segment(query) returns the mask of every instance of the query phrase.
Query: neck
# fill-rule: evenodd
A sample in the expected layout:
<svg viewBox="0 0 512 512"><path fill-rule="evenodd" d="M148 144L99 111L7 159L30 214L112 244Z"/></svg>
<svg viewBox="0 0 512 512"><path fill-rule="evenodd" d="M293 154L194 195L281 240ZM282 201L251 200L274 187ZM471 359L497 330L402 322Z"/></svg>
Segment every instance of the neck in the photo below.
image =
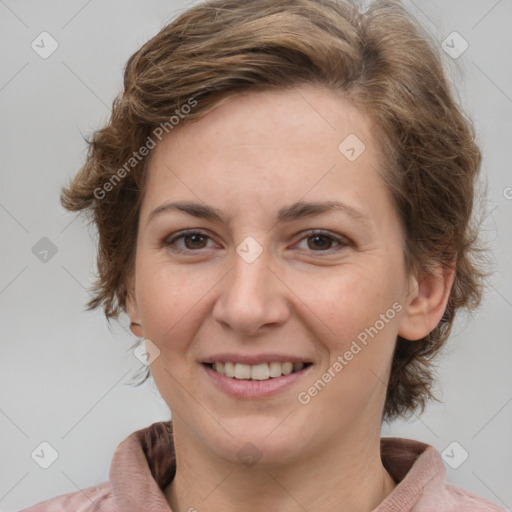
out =
<svg viewBox="0 0 512 512"><path fill-rule="evenodd" d="M204 448L193 441L183 426L175 425L175 445L177 464L176 476L164 492L172 512L216 512L220 510L231 512L242 510L249 512L260 512L264 510L279 510L283 512L297 512L311 509L317 512L332 511L369 512L376 508L393 490L397 485L384 468L380 456L380 431L370 439L367 435L360 435L355 438L337 439L326 449L314 455L309 454L302 460L296 460L291 465L263 465L258 463L250 467L218 459L205 453Z"/></svg>

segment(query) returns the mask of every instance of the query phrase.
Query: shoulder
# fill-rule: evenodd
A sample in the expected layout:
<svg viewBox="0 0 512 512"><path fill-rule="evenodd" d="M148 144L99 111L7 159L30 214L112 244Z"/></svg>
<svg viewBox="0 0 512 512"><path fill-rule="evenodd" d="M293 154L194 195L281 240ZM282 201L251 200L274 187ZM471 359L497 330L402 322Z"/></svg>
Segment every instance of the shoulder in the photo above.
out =
<svg viewBox="0 0 512 512"><path fill-rule="evenodd" d="M498 506L483 498L450 483L446 479L446 468L439 452L435 447L415 440L399 438L381 438L381 453L383 464L397 483L396 487L374 512L390 512L395 511L422 512L505 512L505 509Z"/></svg>
<svg viewBox="0 0 512 512"><path fill-rule="evenodd" d="M69 493L49 499L22 510L21 512L97 512L99 509L102 512L114 512L110 483L106 482L101 484L79 491Z"/></svg>
<svg viewBox="0 0 512 512"><path fill-rule="evenodd" d="M437 495L426 495L421 502L422 506L418 511L439 511L440 502L443 505L442 510L448 512L462 512L466 511L475 512L505 512L505 509L491 502L480 496L474 494L469 491L446 482L441 492L442 496Z"/></svg>

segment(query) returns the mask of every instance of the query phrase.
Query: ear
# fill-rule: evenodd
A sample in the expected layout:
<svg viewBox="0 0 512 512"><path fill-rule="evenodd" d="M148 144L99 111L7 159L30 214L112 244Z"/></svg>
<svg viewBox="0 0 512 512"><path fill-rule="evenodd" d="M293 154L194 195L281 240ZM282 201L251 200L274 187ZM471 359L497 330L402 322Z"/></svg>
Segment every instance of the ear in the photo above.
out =
<svg viewBox="0 0 512 512"><path fill-rule="evenodd" d="M136 336L140 338L144 336L140 319L140 315L135 293L135 288L133 280L129 278L127 285L127 296L126 303L128 314L130 318L130 329L132 333Z"/></svg>
<svg viewBox="0 0 512 512"><path fill-rule="evenodd" d="M445 311L455 277L454 264L449 268L440 265L436 268L434 274L425 274L420 278L412 277L410 291L404 309L404 313L400 321L398 335L407 340L418 340L424 338L437 326Z"/></svg>

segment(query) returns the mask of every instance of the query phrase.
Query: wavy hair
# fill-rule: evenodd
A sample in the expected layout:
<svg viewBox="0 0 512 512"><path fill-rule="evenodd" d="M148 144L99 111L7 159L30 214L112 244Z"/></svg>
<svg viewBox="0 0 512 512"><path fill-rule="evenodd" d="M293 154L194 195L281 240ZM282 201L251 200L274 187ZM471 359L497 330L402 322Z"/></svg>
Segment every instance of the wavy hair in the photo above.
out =
<svg viewBox="0 0 512 512"><path fill-rule="evenodd" d="M62 192L61 202L68 211L87 211L98 232L97 276L88 309L103 307L107 320L126 310L127 277L133 273L139 211L142 200L148 159L141 157L159 130L172 131L179 117L180 126L207 114L230 96L246 90L285 90L305 84L319 85L342 94L373 121L382 148L386 180L403 227L405 241L404 254L408 272L431 272L436 263L454 268L455 278L444 316L435 329L423 339L415 341L397 339L383 413L383 421L424 409L428 398L437 399L432 392L434 359L446 341L459 308L474 309L481 300L484 272L478 257L483 250L478 238L478 224L472 219L481 157L471 122L459 107L450 88L439 53L431 38L397 0L371 2L364 11L348 0L212 0L191 7L166 26L129 58L124 71L124 90L113 102L110 120L93 134L84 166Z"/></svg>

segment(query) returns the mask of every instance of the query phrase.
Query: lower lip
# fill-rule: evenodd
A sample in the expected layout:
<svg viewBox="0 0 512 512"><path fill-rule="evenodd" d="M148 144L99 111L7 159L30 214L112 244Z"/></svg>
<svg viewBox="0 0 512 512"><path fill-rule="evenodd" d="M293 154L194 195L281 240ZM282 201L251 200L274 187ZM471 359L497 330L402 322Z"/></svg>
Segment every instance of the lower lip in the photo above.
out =
<svg viewBox="0 0 512 512"><path fill-rule="evenodd" d="M248 399L254 399L270 397L276 395L281 392L290 387L301 379L308 373L312 366L312 364L296 372L283 376L261 381L230 378L215 371L203 363L202 366L208 376L220 390L227 394L237 398Z"/></svg>

